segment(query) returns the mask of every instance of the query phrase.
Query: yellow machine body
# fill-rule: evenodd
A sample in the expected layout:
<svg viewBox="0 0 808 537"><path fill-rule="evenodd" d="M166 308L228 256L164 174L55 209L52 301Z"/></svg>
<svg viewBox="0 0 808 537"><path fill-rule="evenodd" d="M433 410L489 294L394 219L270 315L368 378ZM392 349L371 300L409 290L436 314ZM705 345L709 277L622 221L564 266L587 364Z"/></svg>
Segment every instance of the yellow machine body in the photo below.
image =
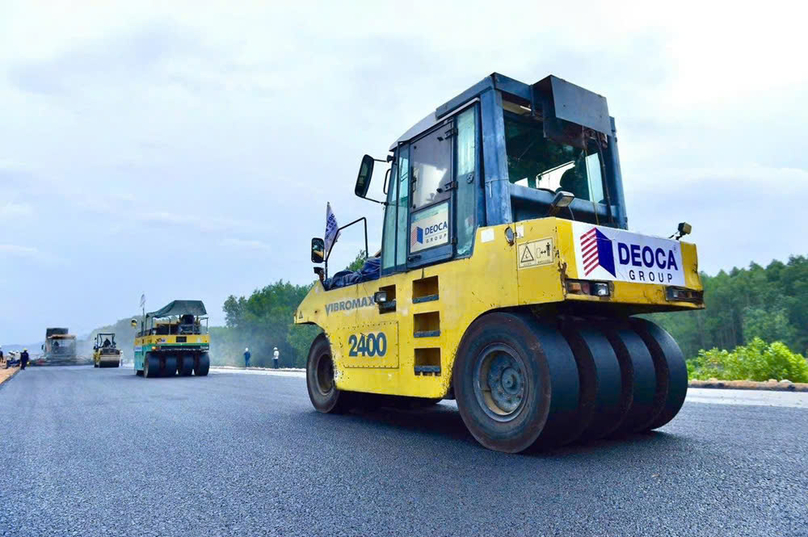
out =
<svg viewBox="0 0 808 537"><path fill-rule="evenodd" d="M703 308L696 245L672 240L666 242L679 245L684 285L675 286L686 294L687 300L670 299L670 284L645 281L607 281L609 297L570 293L571 280L586 281L584 268L576 260L574 222L562 218L548 217L477 229L472 256L387 276L375 280L326 291L318 280L295 313L295 323L318 325L330 340L337 389L348 391L442 399L449 394L456 352L467 329L476 318L490 311L519 308L548 313L548 319L561 312L584 310L591 314L602 308L605 316ZM380 291L385 291L388 311L382 313L373 296ZM631 277L640 278L638 268Z"/></svg>

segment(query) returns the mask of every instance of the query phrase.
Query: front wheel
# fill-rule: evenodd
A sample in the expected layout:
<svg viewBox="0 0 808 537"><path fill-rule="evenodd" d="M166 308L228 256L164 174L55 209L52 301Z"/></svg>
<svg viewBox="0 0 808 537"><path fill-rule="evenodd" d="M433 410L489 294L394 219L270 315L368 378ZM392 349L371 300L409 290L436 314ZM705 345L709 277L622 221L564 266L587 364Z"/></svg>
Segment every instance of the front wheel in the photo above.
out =
<svg viewBox="0 0 808 537"><path fill-rule="evenodd" d="M347 406L347 397L345 393L337 389L334 377L334 369L329 341L324 334L320 334L313 342L308 356L306 373L307 379L307 387L310 399L316 410L323 413L340 413L345 411Z"/></svg>

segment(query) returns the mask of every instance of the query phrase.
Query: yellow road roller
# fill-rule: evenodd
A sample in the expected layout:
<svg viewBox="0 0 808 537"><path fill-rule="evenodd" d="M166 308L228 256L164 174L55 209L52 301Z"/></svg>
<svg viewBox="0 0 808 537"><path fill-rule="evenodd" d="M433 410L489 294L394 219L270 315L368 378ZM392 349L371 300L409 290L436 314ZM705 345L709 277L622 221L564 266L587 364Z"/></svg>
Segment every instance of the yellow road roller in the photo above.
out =
<svg viewBox="0 0 808 537"><path fill-rule="evenodd" d="M363 157L354 192L367 199L375 162L385 163L384 185L384 218L380 256L368 259L361 271L328 275L329 245L343 228L329 227L327 237L312 239L312 260L320 277L295 312L295 323L317 325L324 331L311 345L307 365L307 385L312 404L319 412L336 413L358 406L404 402L427 404L454 398L466 427L483 446L505 452L516 452L656 429L668 423L682 407L687 389L687 370L679 346L665 330L637 314L704 308L696 247L680 239L692 229L684 222L668 238L638 234L628 229L615 126L604 97L551 75L531 85L494 73L443 104L393 142L385 159Z"/></svg>
<svg viewBox="0 0 808 537"><path fill-rule="evenodd" d="M121 351L117 347L115 340L115 334L110 332L96 333L95 342L93 348L93 364L95 368L104 367L119 367L121 358Z"/></svg>

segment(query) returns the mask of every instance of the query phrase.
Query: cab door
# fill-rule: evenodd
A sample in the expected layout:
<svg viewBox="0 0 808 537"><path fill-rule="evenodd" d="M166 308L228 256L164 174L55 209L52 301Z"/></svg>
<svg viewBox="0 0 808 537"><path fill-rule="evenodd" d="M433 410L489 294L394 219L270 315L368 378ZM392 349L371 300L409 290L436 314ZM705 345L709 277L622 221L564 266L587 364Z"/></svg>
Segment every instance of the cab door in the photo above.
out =
<svg viewBox="0 0 808 537"><path fill-rule="evenodd" d="M456 132L454 118L451 118L410 143L409 151L410 183L410 208L408 232L408 245L407 268L411 269L449 259L453 256L453 192L458 184L454 179L454 143Z"/></svg>

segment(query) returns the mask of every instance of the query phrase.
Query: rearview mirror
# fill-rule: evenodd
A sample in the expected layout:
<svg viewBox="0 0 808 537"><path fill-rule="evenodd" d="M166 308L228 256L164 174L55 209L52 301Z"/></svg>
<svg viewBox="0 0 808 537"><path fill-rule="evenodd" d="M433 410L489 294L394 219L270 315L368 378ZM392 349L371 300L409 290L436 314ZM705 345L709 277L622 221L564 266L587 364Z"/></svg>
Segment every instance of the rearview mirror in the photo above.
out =
<svg viewBox="0 0 808 537"><path fill-rule="evenodd" d="M311 238L311 261L318 264L324 262L324 240L321 238Z"/></svg>
<svg viewBox="0 0 808 537"><path fill-rule="evenodd" d="M369 188L372 176L374 165L374 159L368 155L364 155L361 162L359 173L357 177L355 188L355 193L358 197L365 198Z"/></svg>

